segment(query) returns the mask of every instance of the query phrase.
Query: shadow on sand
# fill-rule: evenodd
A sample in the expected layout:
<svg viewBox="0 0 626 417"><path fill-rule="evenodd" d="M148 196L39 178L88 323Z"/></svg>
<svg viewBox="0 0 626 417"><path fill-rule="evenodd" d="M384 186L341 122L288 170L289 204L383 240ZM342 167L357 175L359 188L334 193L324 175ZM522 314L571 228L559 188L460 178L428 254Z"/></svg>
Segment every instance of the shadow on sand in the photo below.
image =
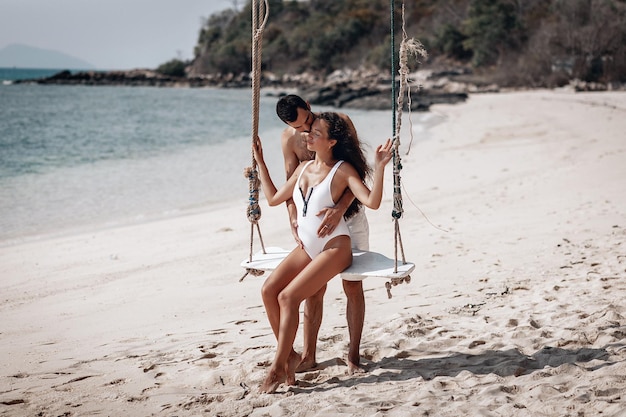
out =
<svg viewBox="0 0 626 417"><path fill-rule="evenodd" d="M356 375L348 379L332 378L319 385L306 383L302 386L289 388L293 392L326 391L340 386L349 387L361 384L374 383L385 381L405 381L419 378L430 380L442 376L454 377L463 371L468 371L476 375L494 374L502 377L527 375L548 367L555 368L565 364L577 365L595 360L605 361L588 370L594 370L614 364L609 359L609 353L604 349L581 348L574 350L550 347L545 347L530 356L522 354L519 350L515 349L496 351L491 350L475 355L463 353L457 353L441 357L435 357L420 359L409 359L408 356L415 356L418 352L403 351L393 357L385 357L378 362L364 363L366 373L362 376ZM320 369L337 364L341 359L332 359L319 365L316 369ZM418 353L423 356L424 352Z"/></svg>

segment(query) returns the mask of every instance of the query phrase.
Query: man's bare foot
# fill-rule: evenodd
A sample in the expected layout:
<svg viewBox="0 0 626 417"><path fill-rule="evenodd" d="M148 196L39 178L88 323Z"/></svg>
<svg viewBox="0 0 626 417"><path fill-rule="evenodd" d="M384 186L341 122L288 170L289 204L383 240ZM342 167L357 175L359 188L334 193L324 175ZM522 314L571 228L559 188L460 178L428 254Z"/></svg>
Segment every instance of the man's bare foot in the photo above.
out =
<svg viewBox="0 0 626 417"><path fill-rule="evenodd" d="M360 374L365 373L365 371L360 365L357 361L357 364L349 359L347 360L348 368L348 375Z"/></svg>
<svg viewBox="0 0 626 417"><path fill-rule="evenodd" d="M286 380L287 384L291 386L296 385L296 379L295 375L297 368L300 363L301 359L299 354L294 351L293 350L290 354L287 365L287 371L286 369L287 375Z"/></svg>
<svg viewBox="0 0 626 417"><path fill-rule="evenodd" d="M299 363L295 370L296 373L299 373L308 371L313 369L318 366L314 358L309 358L303 357L305 358L299 358Z"/></svg>
<svg viewBox="0 0 626 417"><path fill-rule="evenodd" d="M284 382L286 378L286 375L278 373L277 371L272 368L269 372L266 378L260 388L261 393L268 393L270 394L275 392L280 385L280 384Z"/></svg>

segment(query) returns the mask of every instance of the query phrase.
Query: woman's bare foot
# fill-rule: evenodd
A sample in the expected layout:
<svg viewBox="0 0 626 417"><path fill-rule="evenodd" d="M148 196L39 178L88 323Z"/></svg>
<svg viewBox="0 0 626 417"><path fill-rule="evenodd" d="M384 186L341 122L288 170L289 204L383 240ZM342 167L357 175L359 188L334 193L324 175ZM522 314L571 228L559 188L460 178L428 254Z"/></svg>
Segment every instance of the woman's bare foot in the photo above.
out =
<svg viewBox="0 0 626 417"><path fill-rule="evenodd" d="M303 358L299 358L299 363L295 369L295 373L305 372L313 369L318 366L314 358L310 358L304 357Z"/></svg>
<svg viewBox="0 0 626 417"><path fill-rule="evenodd" d="M289 357L287 365L287 371L286 369L287 374L286 381L287 379L287 384L292 386L296 384L296 379L295 375L297 368L300 363L301 359L299 354L294 351L292 351Z"/></svg>
<svg viewBox="0 0 626 417"><path fill-rule="evenodd" d="M273 368L271 368L266 378L260 388L261 393L268 393L270 394L275 392L281 383L285 382L287 376L283 373L280 373Z"/></svg>

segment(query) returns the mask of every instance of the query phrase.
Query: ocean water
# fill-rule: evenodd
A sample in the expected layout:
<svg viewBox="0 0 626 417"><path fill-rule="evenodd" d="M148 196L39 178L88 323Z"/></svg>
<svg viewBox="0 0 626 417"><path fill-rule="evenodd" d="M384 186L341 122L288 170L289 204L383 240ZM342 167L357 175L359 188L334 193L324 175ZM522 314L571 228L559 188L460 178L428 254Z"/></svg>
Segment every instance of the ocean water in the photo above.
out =
<svg viewBox="0 0 626 417"><path fill-rule="evenodd" d="M20 80L25 80L42 78L49 77L58 73L63 70L57 69L42 69L38 68L34 69L14 68L0 68L0 84L7 83L11 81ZM76 72L71 70L69 71Z"/></svg>
<svg viewBox="0 0 626 417"><path fill-rule="evenodd" d="M241 172L250 164L251 112L251 92L246 90L186 89L20 85L0 85L0 239L4 240L96 224L115 224L171 214L222 201L247 197L247 181ZM280 137L281 123L272 112L275 97L263 97L260 127L266 136Z"/></svg>
<svg viewBox="0 0 626 417"><path fill-rule="evenodd" d="M81 228L109 226L148 220L195 210L204 210L218 204L236 204L245 213L249 187L242 170L252 162L250 149L252 124L251 89L106 87L0 84L0 242L9 243L50 233L62 233ZM259 134L263 140L266 159L276 181L282 180L282 157L278 138L284 126L275 114L276 96L262 94L259 116ZM356 126L375 123L380 132L390 132L391 112L343 110L351 116ZM427 115L422 113L414 123L418 128ZM361 135L379 144L384 138L368 138L366 133ZM316 110L334 110L319 106Z"/></svg>

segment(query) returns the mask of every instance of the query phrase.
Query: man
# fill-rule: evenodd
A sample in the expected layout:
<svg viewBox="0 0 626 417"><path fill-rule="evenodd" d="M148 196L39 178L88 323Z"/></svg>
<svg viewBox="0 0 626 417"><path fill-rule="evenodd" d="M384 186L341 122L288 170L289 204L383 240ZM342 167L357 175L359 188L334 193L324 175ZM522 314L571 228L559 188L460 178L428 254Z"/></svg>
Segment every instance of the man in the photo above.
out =
<svg viewBox="0 0 626 417"><path fill-rule="evenodd" d="M300 162L313 159L315 154L308 150L306 144L306 136L310 130L316 115L311 111L310 105L300 97L295 95L287 95L279 100L276 107L278 117L290 127L285 128L281 136L281 143L287 180L291 176ZM349 332L348 372L352 374L361 371L359 349L365 314L365 304L362 281L351 281L343 280L343 287L347 297L347 308L346 313ZM323 313L323 299L326 289L325 285L318 293L306 300L304 311L304 345L300 364L296 371L300 372L316 367L316 344ZM345 193L335 207L329 207L316 214L325 216L317 233L322 237L333 231L354 199L352 193ZM362 207L358 214L348 220L353 249L369 250L369 227ZM287 204L291 228L296 241L300 244L297 232L297 215L294 202L290 199ZM354 125L347 115L341 115L357 137Z"/></svg>

